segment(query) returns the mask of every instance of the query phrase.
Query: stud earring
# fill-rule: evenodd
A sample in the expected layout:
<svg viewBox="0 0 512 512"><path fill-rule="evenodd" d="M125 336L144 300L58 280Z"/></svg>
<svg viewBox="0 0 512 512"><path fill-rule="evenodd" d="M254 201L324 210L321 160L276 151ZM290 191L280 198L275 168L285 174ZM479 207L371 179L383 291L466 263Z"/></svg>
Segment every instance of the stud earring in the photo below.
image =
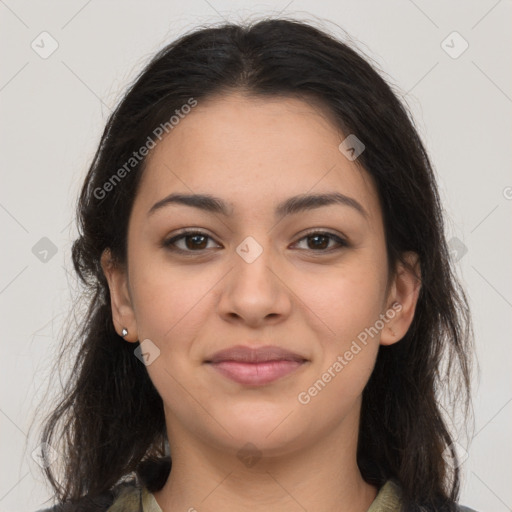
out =
<svg viewBox="0 0 512 512"><path fill-rule="evenodd" d="M122 337L124 337L128 334L128 330L125 328L123 328L122 331Z"/></svg>

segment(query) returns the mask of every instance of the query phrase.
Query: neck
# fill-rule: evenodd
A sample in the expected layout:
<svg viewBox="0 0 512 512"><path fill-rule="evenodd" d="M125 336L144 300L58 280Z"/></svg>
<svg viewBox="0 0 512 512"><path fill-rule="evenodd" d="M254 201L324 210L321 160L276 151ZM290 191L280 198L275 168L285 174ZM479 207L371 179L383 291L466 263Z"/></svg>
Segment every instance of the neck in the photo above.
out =
<svg viewBox="0 0 512 512"><path fill-rule="evenodd" d="M356 462L357 428L351 428L351 436L339 436L340 432L325 436L313 445L281 456L269 456L260 452L244 457L241 453L228 455L225 451L216 450L198 440L178 443L171 447L172 469L165 485L161 490L153 493L163 512L173 512L178 510L210 512L250 510L254 512L313 510L320 512L366 512L376 496L378 490L363 480ZM173 429L174 436L168 439L176 439L177 431Z"/></svg>

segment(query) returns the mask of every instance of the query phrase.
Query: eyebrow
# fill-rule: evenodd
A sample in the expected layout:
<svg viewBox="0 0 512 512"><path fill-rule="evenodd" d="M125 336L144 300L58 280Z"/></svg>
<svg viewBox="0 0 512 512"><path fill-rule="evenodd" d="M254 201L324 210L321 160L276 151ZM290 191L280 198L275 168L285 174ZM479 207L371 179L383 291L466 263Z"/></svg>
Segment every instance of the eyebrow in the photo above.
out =
<svg viewBox="0 0 512 512"><path fill-rule="evenodd" d="M335 204L351 207L361 214L363 217L368 218L368 214L361 204L353 198L337 192L335 193L313 194L304 194L291 197L278 204L275 210L275 215L279 217L293 214ZM231 214L229 207L222 199L208 194L185 194L173 193L164 198L153 205L148 212L148 216L168 205L175 204L179 204L197 208L208 212L220 214L226 216L230 216Z"/></svg>

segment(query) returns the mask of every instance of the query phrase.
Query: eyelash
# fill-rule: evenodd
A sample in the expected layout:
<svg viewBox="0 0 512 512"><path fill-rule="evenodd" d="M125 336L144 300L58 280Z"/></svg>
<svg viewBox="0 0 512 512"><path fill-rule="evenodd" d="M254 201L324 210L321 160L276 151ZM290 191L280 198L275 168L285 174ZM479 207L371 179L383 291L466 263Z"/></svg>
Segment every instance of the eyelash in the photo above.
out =
<svg viewBox="0 0 512 512"><path fill-rule="evenodd" d="M211 236L204 232L196 230L191 230L187 231L184 231L173 237L164 241L162 246L173 252L191 255L194 253L202 253L208 249L193 250L177 248L174 244L179 240L198 235L203 236L211 240L214 240ZM323 250L305 249L314 253L329 253L349 246L348 242L341 237L331 232L318 230L312 230L300 238L295 244L314 235L325 236L338 243L338 247Z"/></svg>

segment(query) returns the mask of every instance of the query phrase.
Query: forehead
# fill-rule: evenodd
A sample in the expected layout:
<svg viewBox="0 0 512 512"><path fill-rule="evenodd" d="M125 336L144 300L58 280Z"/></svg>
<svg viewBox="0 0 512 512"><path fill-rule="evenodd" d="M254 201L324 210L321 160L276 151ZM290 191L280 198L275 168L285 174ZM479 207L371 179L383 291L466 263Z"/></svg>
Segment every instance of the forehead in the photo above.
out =
<svg viewBox="0 0 512 512"><path fill-rule="evenodd" d="M173 128L151 152L147 160L136 203L143 203L147 208L169 193L177 191L184 193L208 193L222 197L235 211L264 209L293 195L312 193L340 192L357 200L374 216L381 215L374 184L367 172L339 151L339 145L346 137L336 125L330 113L318 103L294 98L273 97L269 98L251 97L236 93L203 100Z"/></svg>

